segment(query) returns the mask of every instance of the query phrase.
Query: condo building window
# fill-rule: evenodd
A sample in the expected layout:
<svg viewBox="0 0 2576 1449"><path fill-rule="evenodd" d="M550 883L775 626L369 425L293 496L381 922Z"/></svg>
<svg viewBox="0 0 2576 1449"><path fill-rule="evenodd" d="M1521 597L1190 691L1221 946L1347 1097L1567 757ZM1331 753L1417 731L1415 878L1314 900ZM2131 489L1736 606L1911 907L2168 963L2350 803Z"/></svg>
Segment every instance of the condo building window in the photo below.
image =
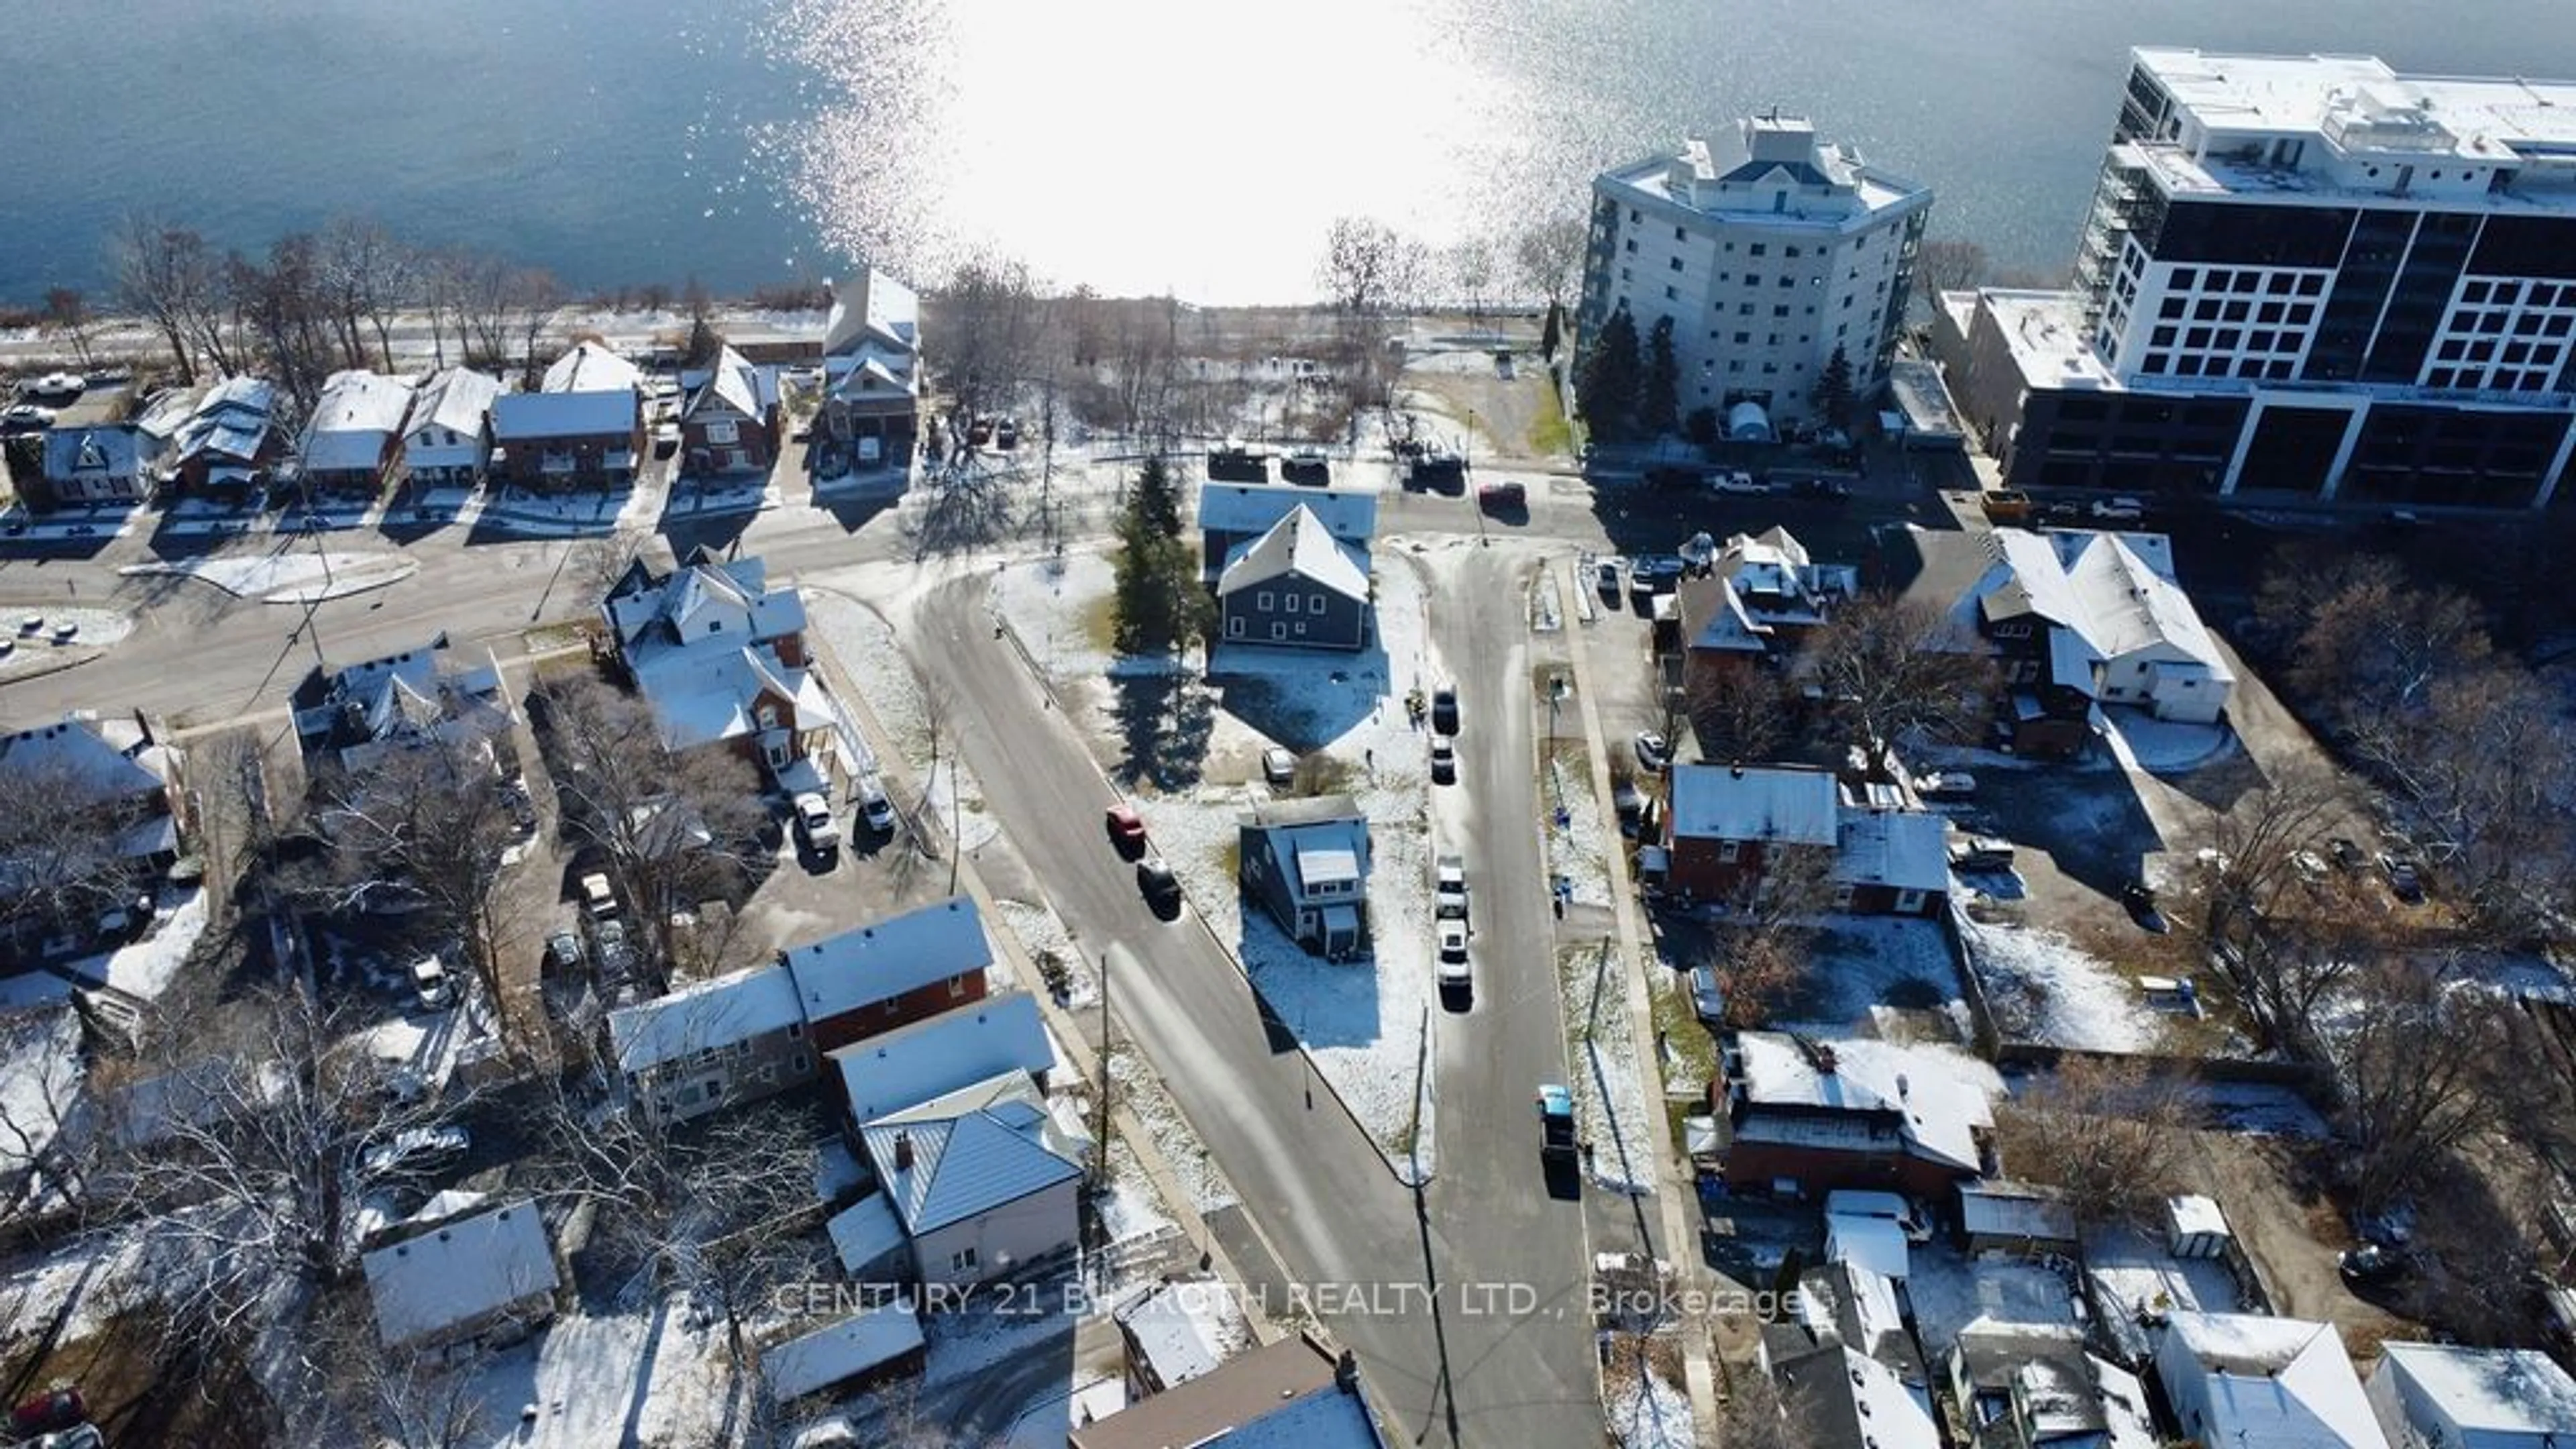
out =
<svg viewBox="0 0 2576 1449"><path fill-rule="evenodd" d="M1628 213L1628 219L1631 224L1639 223L1642 220L1640 211L1632 207Z"/></svg>
<svg viewBox="0 0 2576 1449"><path fill-rule="evenodd" d="M2266 278L2266 291L2277 295L2290 293L2294 280L2291 274L2284 272L2276 272Z"/></svg>
<svg viewBox="0 0 2576 1449"><path fill-rule="evenodd" d="M2308 296L2320 295L2324 288L2325 279L2322 275L2309 274L2298 276L2296 290L2299 295Z"/></svg>
<svg viewBox="0 0 2576 1449"><path fill-rule="evenodd" d="M2191 289L2197 284L2197 272L2195 268L2177 268L2173 275L2172 285L2179 289Z"/></svg>
<svg viewBox="0 0 2576 1449"><path fill-rule="evenodd" d="M2151 352L2145 357L2142 367L2142 372L2149 375L2161 375L2166 372L2169 362L2168 354L2160 352Z"/></svg>
<svg viewBox="0 0 2576 1449"><path fill-rule="evenodd" d="M2273 380L2286 380L2292 376L2292 362L2285 359L2275 359L2268 364L2266 377Z"/></svg>
<svg viewBox="0 0 2576 1449"><path fill-rule="evenodd" d="M2177 339L2178 329L2170 326L2159 326L2152 329L2150 336L2150 346L2162 348L2172 347Z"/></svg>
<svg viewBox="0 0 2576 1449"><path fill-rule="evenodd" d="M2289 309L2288 320L2292 326L2306 326L2314 316L2314 308L2310 305L2294 305Z"/></svg>
<svg viewBox="0 0 2576 1449"><path fill-rule="evenodd" d="M1626 239L1624 247L1625 252L1629 254L1635 254L1638 250L1638 244L1634 237Z"/></svg>
<svg viewBox="0 0 2576 1449"><path fill-rule="evenodd" d="M1778 346L1781 341L1781 334L1775 332L1767 335L1767 345L1774 346Z"/></svg>
<svg viewBox="0 0 2576 1449"><path fill-rule="evenodd" d="M1682 258L1675 257L1668 260L1668 266L1670 270L1677 272L1684 270L1685 263Z"/></svg>
<svg viewBox="0 0 2576 1449"><path fill-rule="evenodd" d="M1751 335L1749 332L1739 331L1733 335L1733 342L1737 345L1749 345Z"/></svg>
<svg viewBox="0 0 2576 1449"><path fill-rule="evenodd" d="M2184 317L2187 306L2186 299L2176 296L2168 296L2160 302L2159 317L2169 320L2178 320Z"/></svg>
<svg viewBox="0 0 2576 1449"><path fill-rule="evenodd" d="M2244 322L2250 314L2250 304L2242 301L2231 301L2225 304L2222 314L2223 320L2230 322Z"/></svg>
<svg viewBox="0 0 2576 1449"><path fill-rule="evenodd" d="M2222 351L2235 351L2242 345L2243 333L2238 329L2231 328L2218 331L2216 335L2216 346Z"/></svg>
<svg viewBox="0 0 2576 1449"><path fill-rule="evenodd" d="M1773 313L1774 318L1785 318L1791 315L1791 309L1785 305L1774 306Z"/></svg>
<svg viewBox="0 0 2576 1449"><path fill-rule="evenodd" d="M1755 256L1763 256L1767 254L1767 243L1749 243L1749 254Z"/></svg>
<svg viewBox="0 0 2576 1449"><path fill-rule="evenodd" d="M2213 299L2203 299L2196 303L2192 314L2195 320L2210 321L2218 319L2222 303Z"/></svg>
<svg viewBox="0 0 2576 1449"><path fill-rule="evenodd" d="M2266 302L2257 311L2257 321L2268 324L2276 324L2282 321L2285 314L2284 304L2277 302Z"/></svg>
<svg viewBox="0 0 2576 1449"><path fill-rule="evenodd" d="M1663 288L1666 301L1677 300L1677 289L1670 285L1668 285Z"/></svg>
<svg viewBox="0 0 2576 1449"><path fill-rule="evenodd" d="M1801 254L1799 246L1791 245L1786 247L1784 253L1785 257L1792 259L1798 258Z"/></svg>
<svg viewBox="0 0 2576 1449"><path fill-rule="evenodd" d="M2185 337L2185 346L2194 349L2205 349L2211 345L2212 329L2203 327L2190 328Z"/></svg>
<svg viewBox="0 0 2576 1449"><path fill-rule="evenodd" d="M1755 314L1755 305L1748 302L1739 305L1739 315L1748 317Z"/></svg>
<svg viewBox="0 0 2576 1449"><path fill-rule="evenodd" d="M1762 278L1759 273L1747 272L1744 279L1747 286L1760 286Z"/></svg>

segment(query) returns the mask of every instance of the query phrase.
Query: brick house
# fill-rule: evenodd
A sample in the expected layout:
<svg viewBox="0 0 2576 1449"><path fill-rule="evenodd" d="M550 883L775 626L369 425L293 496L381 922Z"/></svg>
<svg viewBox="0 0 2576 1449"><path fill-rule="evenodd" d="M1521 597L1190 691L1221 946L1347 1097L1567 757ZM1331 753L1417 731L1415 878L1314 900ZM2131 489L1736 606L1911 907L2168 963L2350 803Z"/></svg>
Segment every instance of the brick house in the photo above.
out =
<svg viewBox="0 0 2576 1449"><path fill-rule="evenodd" d="M490 405L494 446L490 471L512 486L554 492L613 487L631 482L645 445L639 370L601 343L585 340L548 368L539 391L502 394Z"/></svg>
<svg viewBox="0 0 2576 1449"><path fill-rule="evenodd" d="M1695 765L1676 765L1671 772L1669 889L1697 899L1723 901L1753 899L1766 890L1765 879L1784 870L1788 858L1804 852L1819 871L1838 842L1838 785L1832 772L1805 766Z"/></svg>
<svg viewBox="0 0 2576 1449"><path fill-rule="evenodd" d="M1893 1190L1932 1200L1943 1199L1957 1183L1982 1176L1991 1166L1992 1096L2000 1087L1989 1066L1954 1051L1868 1040L1821 1043L1779 1032L1742 1032L1725 1054L1713 1097L1721 1091L1728 1138L1724 1151L1724 1178L1739 1188L1812 1198L1837 1189Z"/></svg>
<svg viewBox="0 0 2576 1449"><path fill-rule="evenodd" d="M299 445L301 473L308 488L338 490L371 496L380 491L399 465L404 425L415 395L410 381L354 368L331 375L314 406Z"/></svg>
<svg viewBox="0 0 2576 1449"><path fill-rule="evenodd" d="M825 1053L986 997L993 952L973 900L962 895L783 951L780 958L793 980L814 1040Z"/></svg>
<svg viewBox="0 0 2576 1449"><path fill-rule="evenodd" d="M682 471L693 476L768 472L779 451L778 400L771 375L752 365L730 346L723 348L711 369L690 390L680 414Z"/></svg>

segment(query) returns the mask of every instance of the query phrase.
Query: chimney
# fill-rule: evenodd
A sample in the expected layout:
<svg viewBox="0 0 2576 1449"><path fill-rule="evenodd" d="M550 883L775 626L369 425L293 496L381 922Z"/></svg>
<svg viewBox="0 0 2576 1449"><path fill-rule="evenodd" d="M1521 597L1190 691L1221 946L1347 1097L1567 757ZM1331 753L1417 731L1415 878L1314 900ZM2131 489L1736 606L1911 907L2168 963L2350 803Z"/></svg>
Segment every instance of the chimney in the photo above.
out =
<svg viewBox="0 0 2576 1449"><path fill-rule="evenodd" d="M1837 1064L1834 1048L1827 1044L1819 1044L1815 1050L1814 1056L1815 1068L1820 1074L1831 1075L1836 1072Z"/></svg>
<svg viewBox="0 0 2576 1449"><path fill-rule="evenodd" d="M1335 1362L1334 1377L1337 1390L1346 1395L1357 1396L1359 1392L1359 1372L1355 1353L1345 1348Z"/></svg>
<svg viewBox="0 0 2576 1449"><path fill-rule="evenodd" d="M1907 1075L1901 1073L1896 1076L1896 1084L1900 1099L1910 1098L1910 1083Z"/></svg>
<svg viewBox="0 0 2576 1449"><path fill-rule="evenodd" d="M912 1146L908 1131L898 1130L894 1138L893 1149L894 1168L898 1172L907 1172L912 1169L914 1160Z"/></svg>

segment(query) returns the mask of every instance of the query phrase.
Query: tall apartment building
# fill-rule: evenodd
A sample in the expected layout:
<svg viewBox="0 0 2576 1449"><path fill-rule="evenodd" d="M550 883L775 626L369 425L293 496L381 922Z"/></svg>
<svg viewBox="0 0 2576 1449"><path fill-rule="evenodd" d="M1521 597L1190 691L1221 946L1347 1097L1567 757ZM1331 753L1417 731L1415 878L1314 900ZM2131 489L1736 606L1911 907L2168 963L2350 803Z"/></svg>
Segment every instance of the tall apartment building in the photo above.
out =
<svg viewBox="0 0 2576 1449"><path fill-rule="evenodd" d="M2212 55L2189 49L2138 49L2079 249L2071 293L1989 291L1943 298L1945 340L1968 412L2016 487L2152 490L2406 504L2539 507L2554 495L2576 437L2576 83L2401 76L2373 57Z"/></svg>
<svg viewBox="0 0 2576 1449"><path fill-rule="evenodd" d="M1848 359L1858 396L1882 382L1890 346L1904 313L1912 263L1933 198L1929 188L1870 167L1848 146L1821 141L1809 120L1775 113L1743 120L1731 133L1608 171L1596 178L1579 325L1588 336L1625 303L1643 340L1664 316L1673 319L1681 413L1712 407L1724 418L1743 403L1757 404L1770 425L1817 422L1814 388L1837 349Z"/></svg>

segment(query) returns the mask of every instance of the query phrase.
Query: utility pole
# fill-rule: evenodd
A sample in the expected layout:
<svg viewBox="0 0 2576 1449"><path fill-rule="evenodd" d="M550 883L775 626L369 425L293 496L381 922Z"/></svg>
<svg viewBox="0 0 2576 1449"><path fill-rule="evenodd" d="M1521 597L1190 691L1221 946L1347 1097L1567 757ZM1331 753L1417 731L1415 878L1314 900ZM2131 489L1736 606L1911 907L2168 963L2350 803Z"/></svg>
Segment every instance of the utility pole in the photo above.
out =
<svg viewBox="0 0 2576 1449"><path fill-rule="evenodd" d="M1111 951L1105 949L1101 956L1099 988L1100 1006L1100 1050L1101 1072L1099 1122L1095 1145L1100 1169L1105 1176L1108 1158L1113 1077L1110 1007Z"/></svg>

